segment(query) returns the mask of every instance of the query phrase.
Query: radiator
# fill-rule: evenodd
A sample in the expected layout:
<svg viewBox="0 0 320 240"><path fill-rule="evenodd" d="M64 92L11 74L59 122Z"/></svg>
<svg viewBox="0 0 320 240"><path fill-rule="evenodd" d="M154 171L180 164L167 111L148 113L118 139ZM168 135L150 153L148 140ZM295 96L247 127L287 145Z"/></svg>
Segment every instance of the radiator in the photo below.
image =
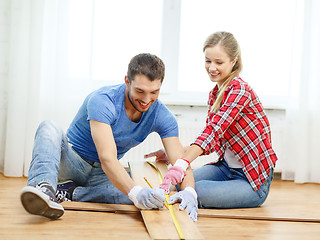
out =
<svg viewBox="0 0 320 240"><path fill-rule="evenodd" d="M145 139L146 140L134 148L127 152L120 162L126 167L129 160L140 161L144 161L144 155L148 153L156 151L163 148L161 140L157 133L152 133ZM187 146L192 143L201 131L203 127L186 125L181 125L179 128L179 137L181 142L183 146ZM209 156L202 156L197 158L191 165L194 169L199 167L206 163L210 162L217 158L216 154L212 154ZM149 158L152 160L155 158Z"/></svg>

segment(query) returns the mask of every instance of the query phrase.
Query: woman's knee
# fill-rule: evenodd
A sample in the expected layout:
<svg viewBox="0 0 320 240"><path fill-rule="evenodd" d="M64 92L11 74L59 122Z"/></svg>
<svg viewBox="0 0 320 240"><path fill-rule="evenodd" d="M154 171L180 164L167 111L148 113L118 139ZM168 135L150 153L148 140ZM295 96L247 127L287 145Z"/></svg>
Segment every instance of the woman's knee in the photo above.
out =
<svg viewBox="0 0 320 240"><path fill-rule="evenodd" d="M208 204L214 199L214 196L211 196L211 191L208 191L208 185L205 180L201 180L203 181L199 181L195 182L195 188L197 195L198 204L200 208L211 208L212 203ZM211 188L210 190L212 190Z"/></svg>

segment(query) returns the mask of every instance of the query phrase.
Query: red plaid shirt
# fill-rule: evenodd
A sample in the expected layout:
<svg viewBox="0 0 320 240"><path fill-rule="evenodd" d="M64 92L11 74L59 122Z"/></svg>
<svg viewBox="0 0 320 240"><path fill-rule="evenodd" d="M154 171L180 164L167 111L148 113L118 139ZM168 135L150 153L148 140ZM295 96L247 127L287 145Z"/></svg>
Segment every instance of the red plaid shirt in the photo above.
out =
<svg viewBox="0 0 320 240"><path fill-rule="evenodd" d="M211 107L216 99L218 89L217 85L209 94L208 106L209 104L208 116L206 122L206 126L202 132L193 144L200 146L204 150L204 154L209 154L216 151L219 157L218 162L223 156L226 148L229 148L240 162L243 170L249 182L254 190L258 190L263 182L268 178L270 172L270 168L274 166L277 159L271 145L271 135L269 123L260 101L255 93L246 82L245 82L238 76L230 82L225 91L220 109L216 114L210 112Z"/></svg>

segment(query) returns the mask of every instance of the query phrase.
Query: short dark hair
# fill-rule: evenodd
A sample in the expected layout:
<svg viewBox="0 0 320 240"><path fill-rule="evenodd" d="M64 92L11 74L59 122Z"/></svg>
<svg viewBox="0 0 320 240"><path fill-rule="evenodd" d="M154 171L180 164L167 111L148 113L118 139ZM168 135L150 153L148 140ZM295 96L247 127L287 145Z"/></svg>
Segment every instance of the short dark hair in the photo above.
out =
<svg viewBox="0 0 320 240"><path fill-rule="evenodd" d="M134 79L135 75L139 74L147 76L151 81L152 81L156 79L160 79L162 83L164 78L165 72L165 66L163 62L160 58L155 55L148 53L142 53L133 57L130 62L128 66L127 76L130 82Z"/></svg>

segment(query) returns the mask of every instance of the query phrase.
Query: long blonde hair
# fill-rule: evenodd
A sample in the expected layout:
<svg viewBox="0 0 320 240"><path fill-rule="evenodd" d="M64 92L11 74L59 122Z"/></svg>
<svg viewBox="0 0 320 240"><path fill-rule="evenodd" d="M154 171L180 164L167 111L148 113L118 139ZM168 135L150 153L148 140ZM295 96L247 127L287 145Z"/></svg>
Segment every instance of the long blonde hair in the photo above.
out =
<svg viewBox="0 0 320 240"><path fill-rule="evenodd" d="M220 87L218 93L217 98L213 105L210 112L217 113L220 107L226 87L227 87L233 78L234 78L241 72L242 68L242 63L240 46L235 38L232 33L221 31L212 34L208 36L204 44L203 48L203 52L209 47L213 47L219 44L220 44L221 48L222 46L232 62L235 59L237 59L236 62L233 67L231 72L228 76L226 80Z"/></svg>

